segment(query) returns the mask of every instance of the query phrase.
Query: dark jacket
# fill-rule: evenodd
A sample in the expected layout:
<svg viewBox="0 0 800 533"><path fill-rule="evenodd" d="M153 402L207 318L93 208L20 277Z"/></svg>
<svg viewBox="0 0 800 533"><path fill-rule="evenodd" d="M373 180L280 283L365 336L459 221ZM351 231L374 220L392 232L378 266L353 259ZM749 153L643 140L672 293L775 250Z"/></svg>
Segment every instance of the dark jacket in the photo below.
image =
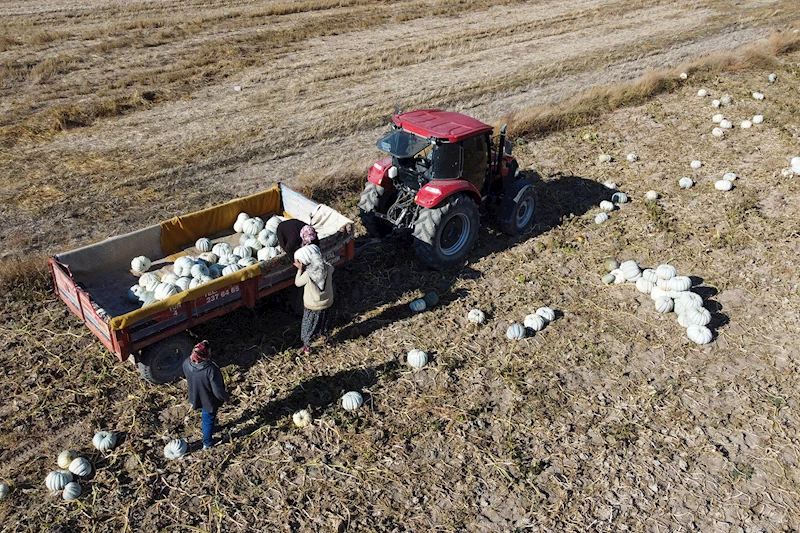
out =
<svg viewBox="0 0 800 533"><path fill-rule="evenodd" d="M194 409L203 409L209 412L215 412L228 398L222 374L217 364L212 361L203 361L199 363L193 363L190 358L186 358L183 364L183 368L188 388L188 400Z"/></svg>
<svg viewBox="0 0 800 533"><path fill-rule="evenodd" d="M300 232L306 223L298 219L289 219L281 222L277 227L276 232L279 245L289 258L293 263L295 253L302 245L302 240L300 236ZM315 244L319 246L319 240L318 238L310 243Z"/></svg>

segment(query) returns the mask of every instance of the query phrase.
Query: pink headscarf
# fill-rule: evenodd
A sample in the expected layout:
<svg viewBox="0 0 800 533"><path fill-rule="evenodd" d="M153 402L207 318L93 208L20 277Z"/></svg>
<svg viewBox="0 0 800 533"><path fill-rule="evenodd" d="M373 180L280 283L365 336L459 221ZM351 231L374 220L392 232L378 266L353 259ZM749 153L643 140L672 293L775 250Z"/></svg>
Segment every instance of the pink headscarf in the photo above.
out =
<svg viewBox="0 0 800 533"><path fill-rule="evenodd" d="M310 244L317 238L317 234L312 225L307 225L302 228L300 232L300 236L302 241L302 247Z"/></svg>
<svg viewBox="0 0 800 533"><path fill-rule="evenodd" d="M206 360L210 359L210 353L211 351L210 346L207 340L203 340L203 341L195 345L190 356L191 361L196 364Z"/></svg>

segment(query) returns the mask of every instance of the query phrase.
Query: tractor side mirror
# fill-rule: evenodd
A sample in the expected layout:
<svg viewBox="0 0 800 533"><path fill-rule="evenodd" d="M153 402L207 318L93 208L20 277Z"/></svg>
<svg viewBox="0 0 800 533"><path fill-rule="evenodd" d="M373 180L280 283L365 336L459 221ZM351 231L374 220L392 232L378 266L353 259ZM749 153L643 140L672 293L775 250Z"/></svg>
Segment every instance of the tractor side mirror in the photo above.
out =
<svg viewBox="0 0 800 533"><path fill-rule="evenodd" d="M512 156L512 143L508 140L506 140L505 143L504 150L504 154L508 156Z"/></svg>

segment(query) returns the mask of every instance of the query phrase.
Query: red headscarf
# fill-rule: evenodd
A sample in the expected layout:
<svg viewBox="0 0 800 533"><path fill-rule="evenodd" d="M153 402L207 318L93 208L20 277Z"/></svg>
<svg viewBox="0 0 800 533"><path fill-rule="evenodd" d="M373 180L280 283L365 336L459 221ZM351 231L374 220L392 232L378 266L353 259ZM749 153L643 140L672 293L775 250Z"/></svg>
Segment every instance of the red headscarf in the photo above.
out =
<svg viewBox="0 0 800 533"><path fill-rule="evenodd" d="M191 361L196 364L206 360L210 359L211 351L210 346L207 340L203 340L203 341L195 345L190 356Z"/></svg>

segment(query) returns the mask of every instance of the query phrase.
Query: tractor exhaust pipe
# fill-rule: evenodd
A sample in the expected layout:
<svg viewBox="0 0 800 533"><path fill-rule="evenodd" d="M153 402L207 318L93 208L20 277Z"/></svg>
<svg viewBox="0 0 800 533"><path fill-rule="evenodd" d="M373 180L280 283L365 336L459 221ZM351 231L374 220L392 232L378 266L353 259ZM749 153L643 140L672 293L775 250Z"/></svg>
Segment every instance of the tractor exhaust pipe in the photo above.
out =
<svg viewBox="0 0 800 533"><path fill-rule="evenodd" d="M497 149L497 156L495 173L500 173L500 166L502 159L504 151L506 135L507 126L508 125L504 124L501 129L498 148Z"/></svg>

